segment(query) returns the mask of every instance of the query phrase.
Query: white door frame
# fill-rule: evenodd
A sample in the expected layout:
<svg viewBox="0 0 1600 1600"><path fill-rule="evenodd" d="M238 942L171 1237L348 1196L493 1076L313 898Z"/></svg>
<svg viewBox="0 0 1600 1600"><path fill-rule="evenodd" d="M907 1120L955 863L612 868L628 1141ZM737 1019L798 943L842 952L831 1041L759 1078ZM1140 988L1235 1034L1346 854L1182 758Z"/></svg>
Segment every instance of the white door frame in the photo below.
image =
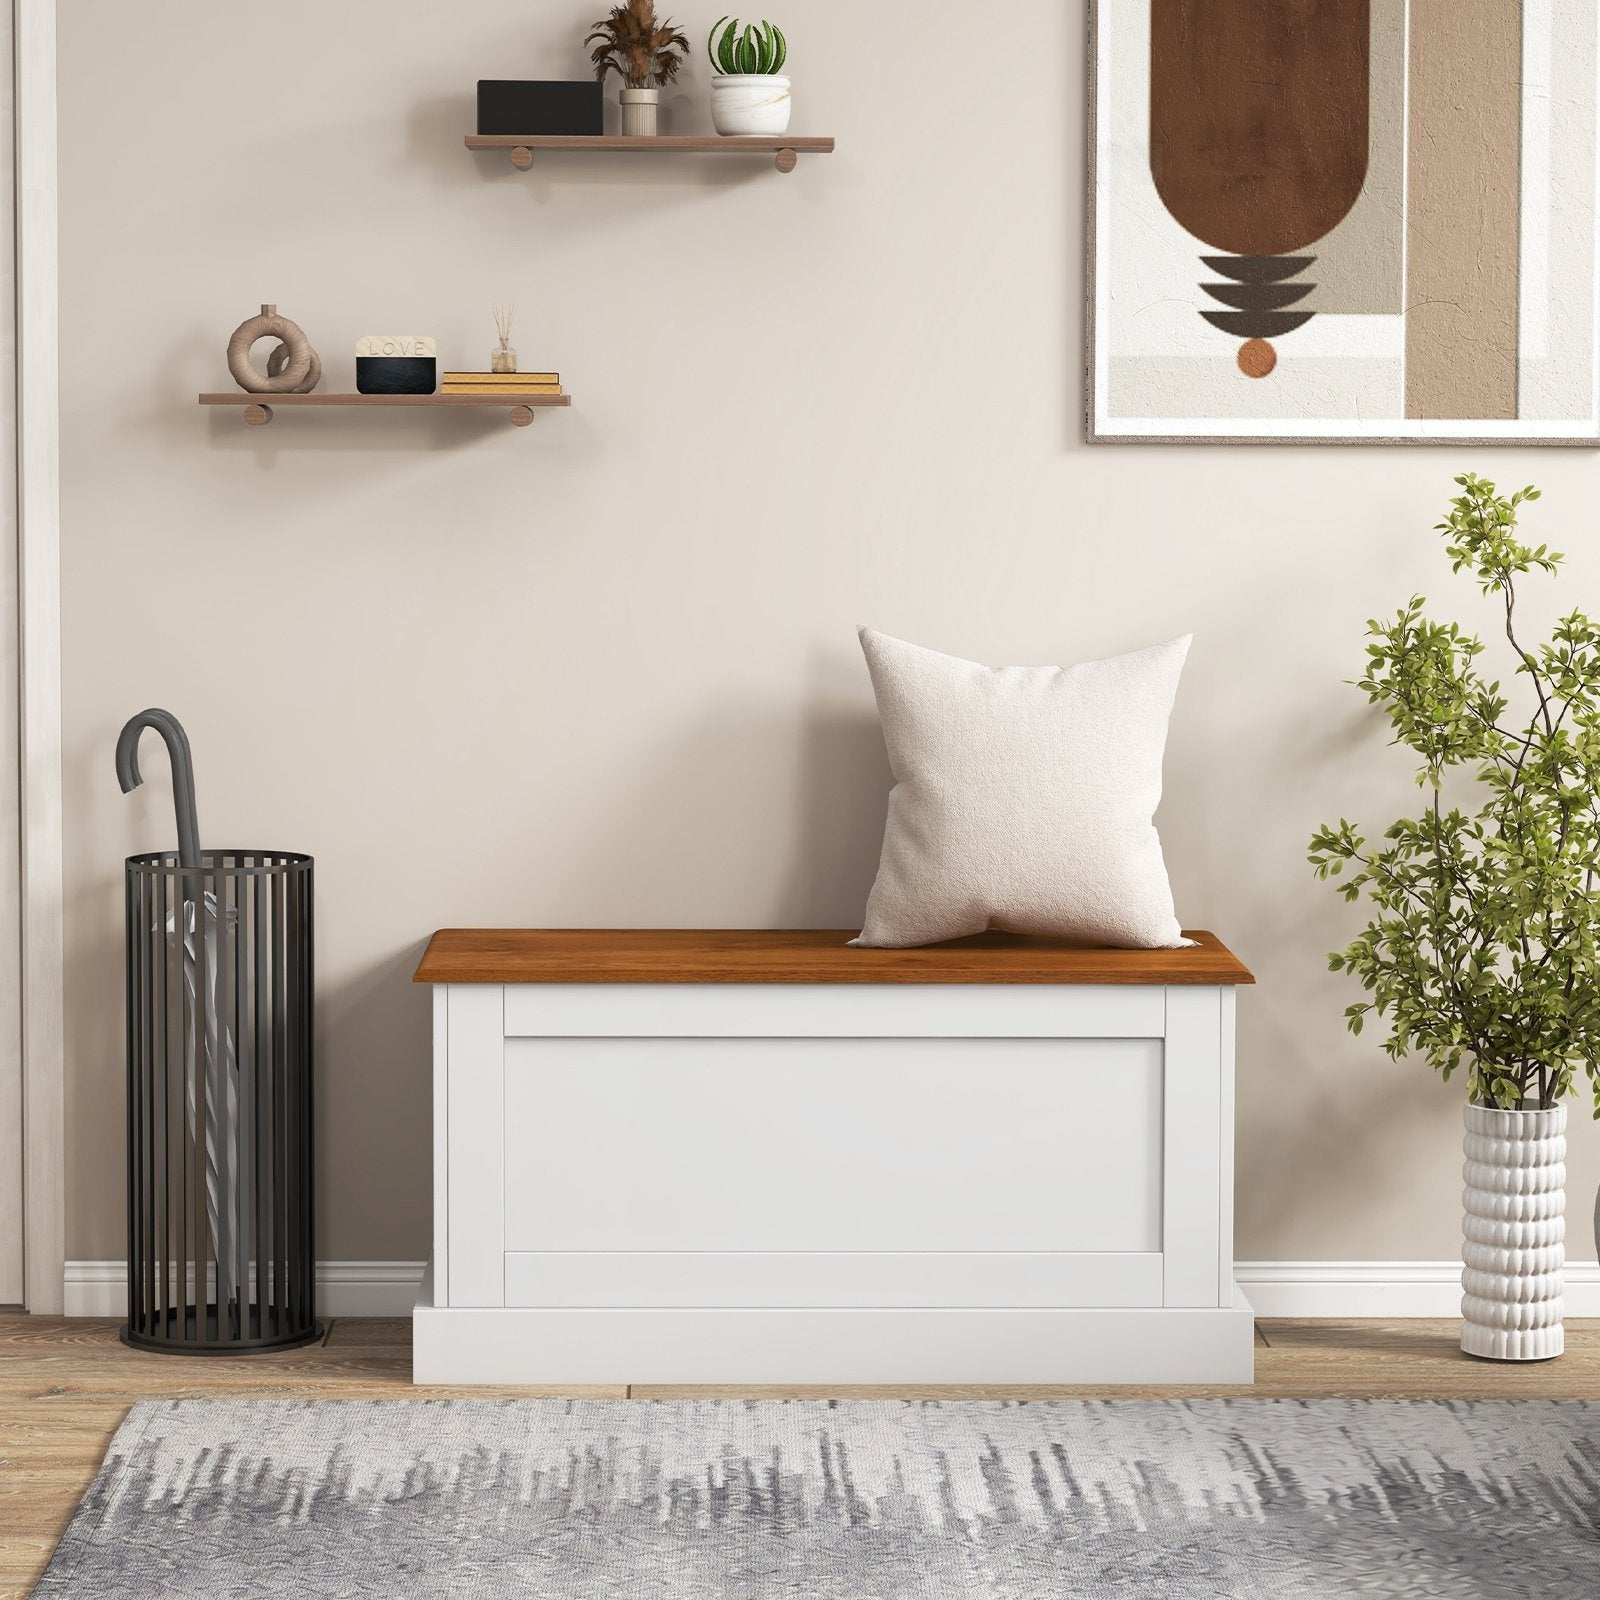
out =
<svg viewBox="0 0 1600 1600"><path fill-rule="evenodd" d="M3 73L3 124L0 128L0 206L0 277L4 283L4 303L0 307L0 369L8 379L0 408L0 478L6 498L0 512L5 547L0 553L0 681L4 698L0 706L0 1304L20 1304L24 1298L23 1275L24 1249L21 1010L20 765L20 601L17 585L18 543L17 533L15 312L16 300L14 92L13 15L9 8L3 14L0 69Z"/></svg>
<svg viewBox="0 0 1600 1600"><path fill-rule="evenodd" d="M20 668L20 762L24 1257L25 1305L32 1312L58 1315L62 1309L65 1255L64 1132L63 832L61 795L56 50L56 0L11 0L14 19L17 295L17 495Z"/></svg>

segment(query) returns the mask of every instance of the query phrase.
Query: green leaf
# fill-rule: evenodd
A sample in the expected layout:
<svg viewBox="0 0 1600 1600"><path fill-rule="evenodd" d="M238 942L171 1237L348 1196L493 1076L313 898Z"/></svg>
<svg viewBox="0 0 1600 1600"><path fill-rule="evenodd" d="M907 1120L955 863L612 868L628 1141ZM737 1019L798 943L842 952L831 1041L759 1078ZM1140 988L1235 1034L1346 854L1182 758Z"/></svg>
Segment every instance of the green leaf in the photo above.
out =
<svg viewBox="0 0 1600 1600"><path fill-rule="evenodd" d="M708 36L707 51L713 67L720 67L720 60L717 49L717 38L719 30L730 20L727 16L723 16L713 25Z"/></svg>

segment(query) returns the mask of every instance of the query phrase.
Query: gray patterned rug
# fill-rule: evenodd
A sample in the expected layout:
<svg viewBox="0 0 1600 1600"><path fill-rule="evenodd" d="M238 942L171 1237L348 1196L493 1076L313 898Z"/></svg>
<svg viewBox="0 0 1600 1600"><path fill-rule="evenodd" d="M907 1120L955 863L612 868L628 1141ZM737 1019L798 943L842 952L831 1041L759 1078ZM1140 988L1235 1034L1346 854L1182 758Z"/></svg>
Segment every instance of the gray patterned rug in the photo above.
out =
<svg viewBox="0 0 1600 1600"><path fill-rule="evenodd" d="M1438 1600L1590 1600L1600 1594L1600 1404L1542 1402L1040 1402L1028 1403L517 1401L361 1402L174 1401L138 1404L121 1429L35 1594L98 1600L310 1596L548 1597L555 1600L1084 1600L1291 1600L1373 1595Z"/></svg>

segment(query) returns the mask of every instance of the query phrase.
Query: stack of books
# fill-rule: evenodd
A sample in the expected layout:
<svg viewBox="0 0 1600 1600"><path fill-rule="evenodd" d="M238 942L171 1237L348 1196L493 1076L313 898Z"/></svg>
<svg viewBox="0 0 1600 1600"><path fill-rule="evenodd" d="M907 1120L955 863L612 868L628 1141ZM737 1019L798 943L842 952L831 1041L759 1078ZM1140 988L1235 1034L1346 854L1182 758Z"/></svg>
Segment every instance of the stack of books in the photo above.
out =
<svg viewBox="0 0 1600 1600"><path fill-rule="evenodd" d="M562 393L559 374L550 372L526 372L506 373L445 371L442 376L439 393L445 394L505 396L508 400L523 396L557 394Z"/></svg>

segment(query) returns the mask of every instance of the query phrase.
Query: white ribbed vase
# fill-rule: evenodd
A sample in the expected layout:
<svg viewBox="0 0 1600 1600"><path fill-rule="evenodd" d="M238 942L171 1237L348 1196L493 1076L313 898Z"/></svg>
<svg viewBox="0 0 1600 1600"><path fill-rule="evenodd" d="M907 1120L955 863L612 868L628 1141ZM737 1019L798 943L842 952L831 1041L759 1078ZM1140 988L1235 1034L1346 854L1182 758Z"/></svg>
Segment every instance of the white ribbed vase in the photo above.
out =
<svg viewBox="0 0 1600 1600"><path fill-rule="evenodd" d="M1471 1355L1512 1361L1549 1359L1563 1352L1566 1109L1504 1110L1469 1104L1464 1109L1464 1223L1461 1349Z"/></svg>

